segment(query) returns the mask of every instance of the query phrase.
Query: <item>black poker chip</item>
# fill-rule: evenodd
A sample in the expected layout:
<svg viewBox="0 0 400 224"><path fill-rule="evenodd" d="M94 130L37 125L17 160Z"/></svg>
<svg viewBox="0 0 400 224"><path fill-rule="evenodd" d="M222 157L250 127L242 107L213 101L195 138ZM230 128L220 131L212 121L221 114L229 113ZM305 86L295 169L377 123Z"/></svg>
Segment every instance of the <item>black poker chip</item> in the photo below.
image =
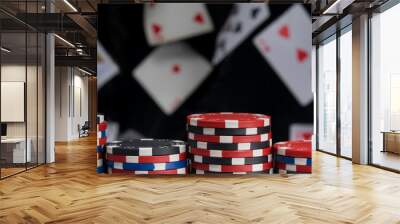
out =
<svg viewBox="0 0 400 224"><path fill-rule="evenodd" d="M271 143L271 140L261 142L241 143L221 143L203 142L191 140L188 140L189 147L190 146L194 148L205 149L215 150L213 149L222 150L245 150L260 149L270 147Z"/></svg>
<svg viewBox="0 0 400 224"><path fill-rule="evenodd" d="M205 157L197 155L193 155L192 158L194 162L207 164L228 165L238 165L255 164L259 164L268 162L272 162L272 155L266 156L254 157L234 158L227 158L209 157Z"/></svg>
<svg viewBox="0 0 400 224"><path fill-rule="evenodd" d="M204 135L216 135L227 136L254 135L258 135L262 134L269 133L271 129L271 126L260 127L256 128L209 128L197 126L192 126L188 125L187 127L187 131L192 133Z"/></svg>
<svg viewBox="0 0 400 224"><path fill-rule="evenodd" d="M117 155L134 156L156 156L167 155L178 154L186 152L186 145L184 141L177 140L159 139L134 139L127 141L117 141L111 142L106 145L107 154Z"/></svg>

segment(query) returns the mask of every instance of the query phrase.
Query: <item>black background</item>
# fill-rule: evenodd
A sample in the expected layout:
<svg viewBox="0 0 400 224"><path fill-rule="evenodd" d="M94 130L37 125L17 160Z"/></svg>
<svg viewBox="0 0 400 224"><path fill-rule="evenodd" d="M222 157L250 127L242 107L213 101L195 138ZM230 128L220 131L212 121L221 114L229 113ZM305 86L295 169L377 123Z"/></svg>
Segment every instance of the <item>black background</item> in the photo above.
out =
<svg viewBox="0 0 400 224"><path fill-rule="evenodd" d="M213 68L212 72L207 78L174 114L169 116L165 115L143 88L132 76L132 70L154 49L148 45L143 29L143 5L139 4L129 5L99 5L98 28L98 39L120 68L119 74L98 91L98 111L105 115L106 120L118 122L120 126L120 134L131 128L147 137L160 138L185 139L185 130L186 116L193 113L226 111L231 112L250 112L267 114L271 116L273 138L274 142L288 139L289 124L294 123L313 123L313 104L311 103L305 107L300 106L287 88L252 43L252 38L287 9L290 5L270 5L271 16L219 64ZM223 25L229 14L232 4L209 4L207 7L214 23L214 32L184 40L195 50L211 61L214 53L216 36ZM309 5L304 5L310 11Z"/></svg>

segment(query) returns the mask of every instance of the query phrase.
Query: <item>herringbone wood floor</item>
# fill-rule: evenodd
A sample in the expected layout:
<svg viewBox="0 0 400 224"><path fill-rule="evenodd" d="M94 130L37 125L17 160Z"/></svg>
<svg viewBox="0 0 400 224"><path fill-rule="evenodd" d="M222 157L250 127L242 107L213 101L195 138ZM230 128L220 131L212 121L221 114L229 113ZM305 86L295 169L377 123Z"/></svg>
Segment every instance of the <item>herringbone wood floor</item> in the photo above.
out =
<svg viewBox="0 0 400 224"><path fill-rule="evenodd" d="M57 163L43 166L19 175L0 181L0 223L172 223L375 223L400 223L400 175L366 166L353 165L348 161L320 153L314 153L314 171L313 175L208 177L201 176L179 177L144 177L99 175L95 173L95 138L86 138L80 141L57 145Z"/></svg>

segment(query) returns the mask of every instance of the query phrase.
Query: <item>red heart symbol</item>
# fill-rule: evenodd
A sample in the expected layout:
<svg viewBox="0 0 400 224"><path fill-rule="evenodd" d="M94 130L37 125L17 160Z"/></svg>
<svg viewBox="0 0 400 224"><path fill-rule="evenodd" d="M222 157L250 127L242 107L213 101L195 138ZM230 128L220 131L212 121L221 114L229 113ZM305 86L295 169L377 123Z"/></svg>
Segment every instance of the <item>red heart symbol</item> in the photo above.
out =
<svg viewBox="0 0 400 224"><path fill-rule="evenodd" d="M307 59L308 57L308 53L302 49L297 49L297 60L301 63Z"/></svg>
<svg viewBox="0 0 400 224"><path fill-rule="evenodd" d="M289 29L288 25L286 25L282 26L279 30L279 34L283 37L287 39L288 39L290 34L289 33Z"/></svg>
<svg viewBox="0 0 400 224"><path fill-rule="evenodd" d="M203 24L204 22L204 18L202 14L201 13L197 13L194 17L195 18L193 18L196 23Z"/></svg>
<svg viewBox="0 0 400 224"><path fill-rule="evenodd" d="M152 31L157 35L159 35L160 31L161 33L162 28L159 24L155 23L153 24L152 25Z"/></svg>
<svg viewBox="0 0 400 224"><path fill-rule="evenodd" d="M172 73L175 74L179 74L181 70L181 68L179 64L176 64L172 65Z"/></svg>

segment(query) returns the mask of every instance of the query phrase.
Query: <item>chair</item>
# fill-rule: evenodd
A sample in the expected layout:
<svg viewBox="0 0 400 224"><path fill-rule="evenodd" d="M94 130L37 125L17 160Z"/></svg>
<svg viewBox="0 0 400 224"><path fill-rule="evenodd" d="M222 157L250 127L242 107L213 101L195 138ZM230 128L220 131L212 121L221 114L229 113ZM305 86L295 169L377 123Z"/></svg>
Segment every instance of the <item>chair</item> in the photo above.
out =
<svg viewBox="0 0 400 224"><path fill-rule="evenodd" d="M79 138L84 137L90 136L89 135L90 125L89 121L85 121L85 122L80 128L80 125L78 125L79 137Z"/></svg>

